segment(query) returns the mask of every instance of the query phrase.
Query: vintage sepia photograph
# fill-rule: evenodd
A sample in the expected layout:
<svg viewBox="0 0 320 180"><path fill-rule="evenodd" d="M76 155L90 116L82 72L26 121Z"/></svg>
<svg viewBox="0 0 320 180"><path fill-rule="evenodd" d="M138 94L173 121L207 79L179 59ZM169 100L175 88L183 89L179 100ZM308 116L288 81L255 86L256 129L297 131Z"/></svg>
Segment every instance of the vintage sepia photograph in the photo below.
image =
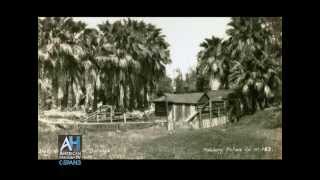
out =
<svg viewBox="0 0 320 180"><path fill-rule="evenodd" d="M282 17L38 17L38 160L58 160L60 165L81 165L81 160L115 160L119 159L138 160L150 159L157 160L207 159L211 160L282 159Z"/></svg>

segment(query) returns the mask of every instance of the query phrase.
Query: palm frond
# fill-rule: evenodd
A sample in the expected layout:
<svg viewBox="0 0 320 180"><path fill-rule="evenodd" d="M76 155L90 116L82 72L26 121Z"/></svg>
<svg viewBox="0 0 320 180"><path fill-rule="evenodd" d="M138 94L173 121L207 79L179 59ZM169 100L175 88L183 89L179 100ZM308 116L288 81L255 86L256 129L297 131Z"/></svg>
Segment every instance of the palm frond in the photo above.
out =
<svg viewBox="0 0 320 180"><path fill-rule="evenodd" d="M63 53L67 55L72 55L73 53L73 51L71 45L64 43L63 43L59 45L59 49L61 53Z"/></svg>

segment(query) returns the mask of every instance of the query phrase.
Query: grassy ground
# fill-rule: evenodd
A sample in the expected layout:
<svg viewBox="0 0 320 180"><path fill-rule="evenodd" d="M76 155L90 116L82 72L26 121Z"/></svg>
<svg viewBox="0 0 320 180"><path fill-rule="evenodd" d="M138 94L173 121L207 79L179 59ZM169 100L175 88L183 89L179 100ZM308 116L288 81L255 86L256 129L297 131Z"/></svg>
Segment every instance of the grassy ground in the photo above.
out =
<svg viewBox="0 0 320 180"><path fill-rule="evenodd" d="M270 110L260 111L252 115L241 118L239 122L231 125L207 129L191 130L184 129L178 130L174 133L169 133L166 128L157 126L141 129L133 129L125 131L118 131L114 132L101 129L97 130L62 129L39 122L38 145L38 159L56 159L58 151L57 142L57 134L82 134L83 141L82 154L83 159L282 159L282 140L281 113L274 113Z"/></svg>
<svg viewBox="0 0 320 180"><path fill-rule="evenodd" d="M184 130L171 135L165 136L142 144L141 151L145 153L145 158L150 159L282 159L282 128L279 126L281 121L274 120L271 111L261 111L252 116L248 116L241 119L239 123L223 127L219 127L208 129L202 129L190 131Z"/></svg>

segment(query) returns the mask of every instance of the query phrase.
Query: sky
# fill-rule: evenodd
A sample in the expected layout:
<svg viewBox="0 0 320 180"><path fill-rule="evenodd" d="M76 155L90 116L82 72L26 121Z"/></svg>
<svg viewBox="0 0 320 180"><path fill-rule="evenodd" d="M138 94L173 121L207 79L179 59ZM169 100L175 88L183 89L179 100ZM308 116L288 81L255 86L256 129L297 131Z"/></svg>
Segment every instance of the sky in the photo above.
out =
<svg viewBox="0 0 320 180"><path fill-rule="evenodd" d="M213 36L225 39L227 38L226 31L229 28L227 24L230 22L231 18L219 17L130 17L130 19L137 20L142 20L146 23L150 23L155 25L157 27L162 29L162 34L166 36L165 40L169 43L170 55L172 63L166 66L166 72L169 77L174 78L177 74L175 73L175 69L179 68L184 76L188 72L190 68L196 66L197 58L197 53L201 50L200 43L204 41L205 38L209 38ZM111 23L118 20L124 19L128 17L74 17L73 19L76 21L80 20L86 23L88 28L97 28L97 24L101 24L107 20Z"/></svg>

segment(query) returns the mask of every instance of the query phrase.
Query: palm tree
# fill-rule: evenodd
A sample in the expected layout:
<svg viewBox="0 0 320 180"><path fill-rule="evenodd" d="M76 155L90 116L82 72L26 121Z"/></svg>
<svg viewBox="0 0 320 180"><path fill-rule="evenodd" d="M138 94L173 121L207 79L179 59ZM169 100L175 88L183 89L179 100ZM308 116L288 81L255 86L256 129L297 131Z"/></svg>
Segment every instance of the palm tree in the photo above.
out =
<svg viewBox="0 0 320 180"><path fill-rule="evenodd" d="M170 46L166 43L164 39L165 35L161 35L161 30L150 24L147 24L143 33L147 35L145 41L145 42L147 49L145 58L144 63L146 71L152 76L146 76L145 82L146 81L144 89L144 105L148 107L149 95L151 93L152 93L160 79L165 76L165 64L167 64L171 62L169 58L169 50L166 49Z"/></svg>
<svg viewBox="0 0 320 180"><path fill-rule="evenodd" d="M207 39L200 45L203 49L198 53L197 80L198 89L204 89L206 82L209 82L210 89L215 90L221 87L226 89L230 88L234 88L239 94L246 110L252 112L256 111L256 103L261 108L267 107L269 99L276 97L281 101L281 79L282 67L281 59L282 54L281 49L281 18L254 18L247 17L243 18L233 18L229 25L232 27L226 31L230 37L226 40L222 40L213 36L211 39Z"/></svg>
<svg viewBox="0 0 320 180"><path fill-rule="evenodd" d="M256 104L258 100L260 108L264 107L262 103L268 98L273 96L274 88L280 86L280 81L277 76L277 72L279 69L277 63L275 63L272 50L270 49L271 33L267 29L262 26L263 22L264 22L262 18L233 18L229 25L233 28L226 31L230 36L230 40L232 65L230 78L230 82L236 87L241 89L243 94L246 98L246 105L250 105L251 112L256 111Z"/></svg>
<svg viewBox="0 0 320 180"><path fill-rule="evenodd" d="M139 105L144 108L147 104L148 95L155 86L156 82L164 75L165 69L164 64L170 62L169 58L168 46L161 35L160 30L151 25L147 25L143 22L134 21L129 19L122 21L116 21L115 23L111 24L107 22L99 26L99 28L103 33L105 43L104 47L114 57L110 60L114 77L113 81L115 87L118 91L119 98L117 102L120 107L127 107Z"/></svg>
<svg viewBox="0 0 320 180"><path fill-rule="evenodd" d="M209 86L211 90L217 90L220 88L224 88L228 89L229 87L227 78L229 73L229 60L226 55L227 51L228 41L223 41L220 39L213 36L212 37L211 39L207 39L202 43L199 45L203 48L198 54L198 65L197 70L200 75L209 77L208 82L209 80Z"/></svg>
<svg viewBox="0 0 320 180"><path fill-rule="evenodd" d="M85 105L86 109L92 108L90 109L95 110L96 110L98 101L98 91L100 90L101 86L101 79L100 81L101 70L104 64L104 57L100 55L101 49L101 41L100 34L96 29L92 29L88 28L90 29L85 29L83 33L80 37L85 53L85 55L83 58L81 63L83 68L84 75L82 79L83 84L82 85L83 89L85 89Z"/></svg>
<svg viewBox="0 0 320 180"><path fill-rule="evenodd" d="M80 32L85 28L85 24L81 22L75 23L72 18L50 17L46 17L38 23L43 24L38 28L44 28L39 32L45 33L42 37L44 42L39 50L39 59L47 60L46 67L50 67L50 75L53 101L55 106L61 106L62 109L68 106L69 92L75 81L80 78L79 69L80 71L79 63L81 58L84 54L82 48L78 45L79 43L77 37Z"/></svg>
<svg viewBox="0 0 320 180"><path fill-rule="evenodd" d="M42 21L40 18L38 21L38 100L39 109L40 108L49 106L49 102L45 100L49 97L49 93L47 93L51 90L50 81L50 70L52 69L50 65L50 56L48 51L48 47L46 46L47 42L45 37L46 33L43 29Z"/></svg>
<svg viewBox="0 0 320 180"><path fill-rule="evenodd" d="M126 48L130 46L130 44L127 40L128 34L128 30L122 25L120 21L118 21L113 24L107 22L98 26L102 32L103 36L103 49L102 54L104 55L97 58L104 62L107 62L108 66L106 66L105 72L110 71L114 73L110 74L108 72L106 76L111 75L113 76L111 80L113 83L113 87L111 88L113 93L112 94L117 96L120 98L116 102L117 106L124 108L124 93L126 82L128 81L127 74L130 64L134 64L134 60L128 52ZM116 91L113 90L116 89Z"/></svg>
<svg viewBox="0 0 320 180"><path fill-rule="evenodd" d="M161 30L150 24L131 20L117 21L111 24L108 21L102 24L98 25L99 30L85 28L85 24L81 22L74 22L72 18L55 17L39 18L38 46L39 88L46 93L44 95L51 96L54 105L63 108L72 106L78 107L84 99L85 108L96 109L98 101L107 102L118 107L127 108L148 107L148 98L160 80L165 74L165 64L170 63L168 45L161 34Z"/></svg>

